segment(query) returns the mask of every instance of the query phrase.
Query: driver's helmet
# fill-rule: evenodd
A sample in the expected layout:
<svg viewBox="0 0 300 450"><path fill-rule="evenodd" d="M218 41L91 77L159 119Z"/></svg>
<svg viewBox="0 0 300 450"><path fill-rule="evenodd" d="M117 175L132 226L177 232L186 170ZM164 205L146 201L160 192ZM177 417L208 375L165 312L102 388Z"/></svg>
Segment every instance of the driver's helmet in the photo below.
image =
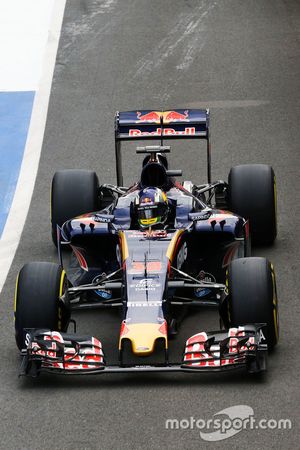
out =
<svg viewBox="0 0 300 450"><path fill-rule="evenodd" d="M149 187L141 190L136 198L135 204L136 204L137 219L139 224L141 228L147 228L161 224L163 224L167 221L168 213L168 200L166 195L161 189L154 187Z"/></svg>

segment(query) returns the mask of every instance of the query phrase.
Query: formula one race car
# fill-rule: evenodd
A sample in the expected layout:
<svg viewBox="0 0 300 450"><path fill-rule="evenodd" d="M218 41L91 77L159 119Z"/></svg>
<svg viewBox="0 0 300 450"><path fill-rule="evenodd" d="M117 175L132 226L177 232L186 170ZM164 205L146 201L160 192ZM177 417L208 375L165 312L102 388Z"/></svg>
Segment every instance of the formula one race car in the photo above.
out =
<svg viewBox="0 0 300 450"><path fill-rule="evenodd" d="M16 341L23 357L21 374L35 376L44 371L68 374L149 371L218 371L243 367L249 372L265 371L268 350L277 344L279 331L276 286L273 266L265 258L250 257L250 235L253 243L271 244L276 236L276 193L274 172L270 166L260 164L242 165L232 168L227 182L221 181L212 182L209 131L209 110L186 110L117 112L115 120L115 142L117 185L99 184L96 172L84 170L61 170L54 175L51 193L51 216L53 240L58 249L59 264L36 262L26 264L19 273L15 295L15 321ZM101 342L97 338L68 333L72 310L117 307L121 312L118 348L120 362L114 365L107 362ZM182 175L181 170L169 170L166 154L171 150L163 141L172 139L204 139L207 144L207 183L197 186L190 181L178 182L174 178ZM186 341L181 358L177 363L170 363L168 350L171 338L175 339L180 323L177 309L208 306L219 308L220 330L211 332L201 330ZM145 154L140 179L130 188L123 187L121 148L122 140L159 140L159 145L138 147L137 154ZM63 263L67 247L73 250L67 267Z"/></svg>

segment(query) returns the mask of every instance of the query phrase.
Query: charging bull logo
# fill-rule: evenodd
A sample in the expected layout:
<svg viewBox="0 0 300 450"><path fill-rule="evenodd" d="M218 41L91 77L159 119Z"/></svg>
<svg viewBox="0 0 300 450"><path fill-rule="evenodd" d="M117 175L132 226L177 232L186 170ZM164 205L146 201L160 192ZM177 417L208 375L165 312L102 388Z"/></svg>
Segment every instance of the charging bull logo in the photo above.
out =
<svg viewBox="0 0 300 450"><path fill-rule="evenodd" d="M177 111L169 111L163 112L163 121L164 123L168 123L180 121L189 121L189 114L188 110L185 110L183 114Z"/></svg>
<svg viewBox="0 0 300 450"><path fill-rule="evenodd" d="M147 113L143 114L142 113L142 112L137 111L137 119L136 123L144 122L155 123L160 123L161 119L161 114L163 114L159 111L151 111Z"/></svg>
<svg viewBox="0 0 300 450"><path fill-rule="evenodd" d="M144 113L137 111L137 119L136 123L146 122L153 123L160 123L161 121L166 124L167 123L185 121L189 122L189 112L190 111L186 110L182 113L178 111L174 110L170 110L172 111L152 111Z"/></svg>

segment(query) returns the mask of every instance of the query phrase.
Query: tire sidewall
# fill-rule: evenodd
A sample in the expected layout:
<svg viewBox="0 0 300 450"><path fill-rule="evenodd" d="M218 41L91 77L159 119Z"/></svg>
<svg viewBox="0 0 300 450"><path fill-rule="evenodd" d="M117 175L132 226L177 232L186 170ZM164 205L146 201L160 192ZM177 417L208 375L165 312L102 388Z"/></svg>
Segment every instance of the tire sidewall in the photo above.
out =
<svg viewBox="0 0 300 450"><path fill-rule="evenodd" d="M19 349L25 348L26 333L25 328L58 330L59 331L64 329L66 325L66 316L60 303L59 298L66 286L66 280L65 273L58 264L41 262L39 263L34 262L25 264L19 273L16 284L15 295L15 328L16 342Z"/></svg>
<svg viewBox="0 0 300 450"><path fill-rule="evenodd" d="M278 306L274 268L266 258L242 258L232 262L228 270L228 288L229 292L228 303L228 320L229 326L233 327L256 323L266 323L267 325L263 332L267 340L268 347L272 348L277 344L279 336Z"/></svg>

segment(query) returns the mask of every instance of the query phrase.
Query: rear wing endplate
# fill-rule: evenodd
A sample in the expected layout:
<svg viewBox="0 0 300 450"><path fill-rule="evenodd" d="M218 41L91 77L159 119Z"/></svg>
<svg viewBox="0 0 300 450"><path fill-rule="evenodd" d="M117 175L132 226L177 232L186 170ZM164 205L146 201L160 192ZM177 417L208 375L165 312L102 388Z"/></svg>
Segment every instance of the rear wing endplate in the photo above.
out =
<svg viewBox="0 0 300 450"><path fill-rule="evenodd" d="M203 139L207 141L207 164L208 182L211 183L211 162L209 136L209 109L177 109L166 111L155 111L147 110L137 111L117 112L115 116L115 142L116 162L117 182L119 186L123 185L122 167L121 160L121 142L135 140L160 140L162 146L165 139Z"/></svg>

